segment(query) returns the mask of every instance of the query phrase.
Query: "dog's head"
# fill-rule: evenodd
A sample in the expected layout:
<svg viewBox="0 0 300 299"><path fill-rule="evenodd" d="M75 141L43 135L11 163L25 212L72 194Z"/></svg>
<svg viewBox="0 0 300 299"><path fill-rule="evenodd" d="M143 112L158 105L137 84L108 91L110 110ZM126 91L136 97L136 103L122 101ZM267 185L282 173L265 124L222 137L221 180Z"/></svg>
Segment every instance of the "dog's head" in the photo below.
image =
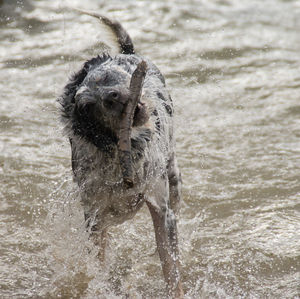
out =
<svg viewBox="0 0 300 299"><path fill-rule="evenodd" d="M81 70L73 76L70 83L66 86L64 94L59 100L63 108L63 115L68 121L68 126L74 133L83 137L95 144L97 146L103 149L111 143L116 143L122 113L128 103L130 94L129 89L131 77L137 63L126 63L121 59L114 59L107 55L103 55L86 62ZM147 112L147 108L144 103L139 102L135 110L133 120L133 126L141 126L148 120L149 116Z"/></svg>
<svg viewBox="0 0 300 299"><path fill-rule="evenodd" d="M118 129L120 117L129 98L129 89L130 75L126 72L122 71L118 66L103 64L99 66L96 66L90 70L77 91L75 95L75 111L77 118L81 118L88 119L96 125L101 125L115 133Z"/></svg>

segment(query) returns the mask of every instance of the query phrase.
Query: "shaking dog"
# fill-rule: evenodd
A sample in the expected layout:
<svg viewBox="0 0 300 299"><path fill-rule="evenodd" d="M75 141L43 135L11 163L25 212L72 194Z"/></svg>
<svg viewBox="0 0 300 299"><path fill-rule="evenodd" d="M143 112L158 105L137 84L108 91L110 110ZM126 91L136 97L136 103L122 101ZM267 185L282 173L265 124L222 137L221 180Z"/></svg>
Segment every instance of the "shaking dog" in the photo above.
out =
<svg viewBox="0 0 300 299"><path fill-rule="evenodd" d="M82 68L72 76L58 100L61 105L61 114L66 134L70 141L72 155L71 159L74 180L78 185L86 219L92 236L100 247L99 256L103 262L107 239L106 234L108 228L133 217L144 204L148 206L153 222L158 251L169 296L173 298L184 298L180 276L176 219L175 215L179 207L181 192L181 179L176 159L173 126L173 107L172 100L167 90L164 78L159 70L151 61L136 54L131 38L120 24L96 13L82 12L99 19L113 34L118 44L119 52L115 57L104 53L85 62Z"/></svg>

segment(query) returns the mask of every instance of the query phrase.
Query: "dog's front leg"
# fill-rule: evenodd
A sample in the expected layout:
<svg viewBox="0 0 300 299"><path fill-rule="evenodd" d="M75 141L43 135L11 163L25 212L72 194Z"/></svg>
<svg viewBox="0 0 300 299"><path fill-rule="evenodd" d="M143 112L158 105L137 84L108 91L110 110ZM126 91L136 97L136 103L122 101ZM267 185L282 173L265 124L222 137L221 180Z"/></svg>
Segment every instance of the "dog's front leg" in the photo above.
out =
<svg viewBox="0 0 300 299"><path fill-rule="evenodd" d="M105 229L100 232L102 233L93 233L92 232L91 237L94 243L99 249L97 257L98 257L101 264L104 264L105 260L106 251L107 243L107 237L108 239L107 233L107 229Z"/></svg>
<svg viewBox="0 0 300 299"><path fill-rule="evenodd" d="M146 201L148 207L153 221L154 227L157 246L162 266L164 277L167 284L168 290L169 295L173 298L180 299L184 296L181 282L180 278L178 249L177 232L176 220L175 216L173 212L170 208L166 206L162 207L150 201Z"/></svg>
<svg viewBox="0 0 300 299"><path fill-rule="evenodd" d="M105 261L106 252L107 242L107 229L105 229L101 232L100 236L99 245L99 250L98 257L101 263L103 264Z"/></svg>

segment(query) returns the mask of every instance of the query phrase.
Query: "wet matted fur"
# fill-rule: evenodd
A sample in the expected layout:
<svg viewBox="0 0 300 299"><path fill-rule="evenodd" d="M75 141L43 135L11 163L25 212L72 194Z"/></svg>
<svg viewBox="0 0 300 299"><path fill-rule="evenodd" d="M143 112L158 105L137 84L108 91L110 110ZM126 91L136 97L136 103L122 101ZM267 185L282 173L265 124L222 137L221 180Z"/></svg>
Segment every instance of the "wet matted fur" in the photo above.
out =
<svg viewBox="0 0 300 299"><path fill-rule="evenodd" d="M87 61L79 71L72 76L58 100L62 108L62 120L71 145L74 181L78 184L86 218L94 238L98 239L100 246L100 258L104 258L106 231L109 226L121 223L133 217L145 202L152 216L158 250L169 294L174 298L183 298L179 269L177 233L175 213L179 208L181 185L180 173L176 163L173 127L173 106L171 98L167 90L164 78L159 70L151 61L136 54L130 37L120 24L105 17L92 13L88 13L98 18L113 31L120 46L120 54L114 56L104 53ZM147 71L141 93L141 99L135 110L131 132L131 156L134 175L134 184L131 189L124 186L118 153L118 131L120 123L120 118L128 101L130 79L137 66L142 60L147 62Z"/></svg>

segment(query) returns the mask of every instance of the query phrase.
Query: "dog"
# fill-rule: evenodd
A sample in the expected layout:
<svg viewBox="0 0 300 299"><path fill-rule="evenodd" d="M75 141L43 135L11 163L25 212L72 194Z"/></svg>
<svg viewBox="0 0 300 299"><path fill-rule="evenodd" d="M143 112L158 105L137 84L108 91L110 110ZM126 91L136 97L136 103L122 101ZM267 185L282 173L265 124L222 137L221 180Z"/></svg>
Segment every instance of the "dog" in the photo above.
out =
<svg viewBox="0 0 300 299"><path fill-rule="evenodd" d="M173 107L172 100L166 88L165 79L159 70L151 61L136 54L132 40L120 23L95 13L83 12L99 19L113 34L118 44L119 54L113 56L105 52L87 61L77 73L73 74L58 100L61 106L61 117L65 132L70 141L72 155L71 160L74 180L78 185L87 225L99 248L99 259L104 262L107 238L106 233L110 226L122 223L126 220L132 218L144 204L148 206L153 222L158 251L169 296L173 298L183 298L184 295L180 276L176 217L179 207L181 195L181 178L175 154L175 144L173 128ZM135 91L138 102L132 104L133 110L131 117L124 115L132 96L131 85L135 84L134 80L139 80L140 87ZM120 151L122 135L120 131L122 119L127 121L126 129L128 134L127 150ZM131 169L130 179L125 180L124 166ZM126 153L126 164L120 157L121 153ZM136 74L138 69L145 71L142 75Z"/></svg>

